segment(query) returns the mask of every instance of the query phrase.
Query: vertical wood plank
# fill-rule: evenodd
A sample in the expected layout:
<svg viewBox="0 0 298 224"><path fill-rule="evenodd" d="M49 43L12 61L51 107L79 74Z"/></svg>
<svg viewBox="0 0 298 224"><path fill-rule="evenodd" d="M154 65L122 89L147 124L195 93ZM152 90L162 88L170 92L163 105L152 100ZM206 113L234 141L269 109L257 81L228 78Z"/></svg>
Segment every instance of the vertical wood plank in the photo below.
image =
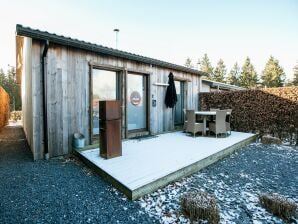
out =
<svg viewBox="0 0 298 224"><path fill-rule="evenodd" d="M150 65L109 56L105 56L76 49L63 47L55 45L49 49L48 56L48 69L47 73L48 89L48 103L49 135L49 147L51 150L51 156L60 155L70 152L72 148L72 139L73 133L78 132L83 133L86 138L86 143L90 143L90 126L92 122L90 106L91 108L92 80L90 76L91 69L88 63L91 61L95 63L110 66L126 67L138 71L146 71L151 74L148 80L148 101L149 119L148 123L151 133L155 134L173 130L174 124L173 110L166 107L164 101L167 87L152 85L157 82L164 83L168 83L168 76L171 70L155 66L150 67ZM199 88L198 83L198 77L187 73L176 71L172 71L176 77L190 79L192 82L185 82L185 107L190 108L197 108L197 99ZM127 70L119 73L120 78L123 121L122 122L122 136L124 139L127 135L126 130L127 121L126 100L126 78ZM152 107L152 94L156 102L156 107Z"/></svg>

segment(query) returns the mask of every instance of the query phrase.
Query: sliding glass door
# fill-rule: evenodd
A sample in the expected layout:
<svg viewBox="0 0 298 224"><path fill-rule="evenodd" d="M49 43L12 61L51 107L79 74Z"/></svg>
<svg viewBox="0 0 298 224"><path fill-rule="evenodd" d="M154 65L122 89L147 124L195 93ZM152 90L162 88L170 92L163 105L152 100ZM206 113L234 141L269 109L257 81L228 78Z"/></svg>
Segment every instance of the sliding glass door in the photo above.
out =
<svg viewBox="0 0 298 224"><path fill-rule="evenodd" d="M93 138L99 135L99 105L99 101L106 100L116 100L117 98L117 73L113 71L110 71L98 69L93 69L92 72L92 132Z"/></svg>
<svg viewBox="0 0 298 224"><path fill-rule="evenodd" d="M182 125L184 121L184 115L183 110L184 106L184 89L183 82L181 81L175 81L175 84L177 96L177 102L175 106L174 120L174 124L177 125Z"/></svg>
<svg viewBox="0 0 298 224"><path fill-rule="evenodd" d="M144 75L128 73L127 78L127 127L128 131L140 131L147 130L147 83L146 76Z"/></svg>

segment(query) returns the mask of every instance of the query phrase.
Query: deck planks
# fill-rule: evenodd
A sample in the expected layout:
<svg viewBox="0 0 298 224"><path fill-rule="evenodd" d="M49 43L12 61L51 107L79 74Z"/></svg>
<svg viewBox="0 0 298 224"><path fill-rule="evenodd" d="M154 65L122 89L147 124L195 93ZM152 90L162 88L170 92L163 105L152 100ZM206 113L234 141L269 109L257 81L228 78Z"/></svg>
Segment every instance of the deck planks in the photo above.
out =
<svg viewBox="0 0 298 224"><path fill-rule="evenodd" d="M232 135L226 138L199 137L195 138L187 136L183 133L179 132L174 132L160 135L156 138L148 139L140 141L134 140L130 140L123 142L123 156L108 160L103 159L99 155L99 149L92 149L79 152L79 154L93 164L99 169L111 176L115 181L121 184L123 188L130 190L131 194L127 196L133 199L158 188L176 179L192 173L224 157L240 147L249 143L255 141L256 135L248 133L232 132ZM136 194L134 192L142 192Z"/></svg>

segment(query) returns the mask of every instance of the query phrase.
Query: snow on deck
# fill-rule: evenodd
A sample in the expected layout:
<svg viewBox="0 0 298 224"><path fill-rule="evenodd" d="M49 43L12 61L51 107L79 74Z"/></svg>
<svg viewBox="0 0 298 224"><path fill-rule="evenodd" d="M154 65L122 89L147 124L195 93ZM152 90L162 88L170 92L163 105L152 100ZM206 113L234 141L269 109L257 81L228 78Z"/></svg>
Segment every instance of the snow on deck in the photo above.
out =
<svg viewBox="0 0 298 224"><path fill-rule="evenodd" d="M122 184L132 191L181 169L210 156L235 144L253 136L255 134L236 132L232 132L232 134L225 138L205 137L191 137L181 132L173 132L175 133L170 133L158 135L158 137L139 140L128 140L122 142L122 156L108 160L104 159L99 156L99 149L92 149L78 152L83 156L110 175Z"/></svg>

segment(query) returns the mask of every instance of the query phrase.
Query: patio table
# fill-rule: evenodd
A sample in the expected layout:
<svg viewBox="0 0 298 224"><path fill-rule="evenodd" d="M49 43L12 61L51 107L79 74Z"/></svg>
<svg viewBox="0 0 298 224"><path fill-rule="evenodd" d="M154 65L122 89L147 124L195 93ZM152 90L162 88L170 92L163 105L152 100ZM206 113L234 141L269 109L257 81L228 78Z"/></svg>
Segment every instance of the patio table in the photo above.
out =
<svg viewBox="0 0 298 224"><path fill-rule="evenodd" d="M214 116L216 115L216 111L195 111L196 116L197 115L201 115L203 118L203 135L207 135L206 134L207 126L206 128L207 118L209 116ZM230 115L231 113L232 112L227 112L227 115Z"/></svg>

